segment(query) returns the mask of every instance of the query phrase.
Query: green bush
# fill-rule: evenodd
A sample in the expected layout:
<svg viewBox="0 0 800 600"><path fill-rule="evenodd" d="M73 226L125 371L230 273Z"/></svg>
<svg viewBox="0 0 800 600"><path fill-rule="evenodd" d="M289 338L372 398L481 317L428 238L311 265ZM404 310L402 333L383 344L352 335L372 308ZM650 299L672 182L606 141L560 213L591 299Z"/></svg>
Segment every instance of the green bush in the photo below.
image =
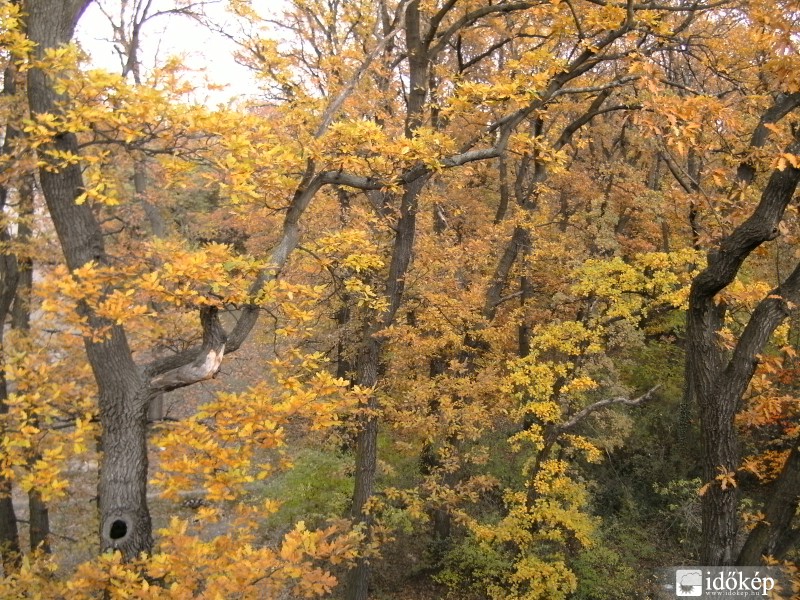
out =
<svg viewBox="0 0 800 600"><path fill-rule="evenodd" d="M507 572L512 569L512 562L509 557L504 556L495 549L481 544L472 536L467 536L452 546L444 556L441 570L432 578L437 582L445 585L454 593L461 591L483 592L493 582L498 581L498 575Z"/></svg>
<svg viewBox="0 0 800 600"><path fill-rule="evenodd" d="M574 600L619 600L623 598L633 599L637 597L638 586L636 572L614 549L603 546L596 546L581 552L571 566L578 579L578 588L573 597Z"/></svg>
<svg viewBox="0 0 800 600"><path fill-rule="evenodd" d="M307 448L299 451L293 458L292 468L269 479L259 493L266 498L276 498L282 501L280 509L268 518L266 525L273 528L292 525L299 520L304 520L309 527L322 525L327 519L340 517L345 514L352 497L353 481L347 470L352 468L352 458L332 451Z"/></svg>

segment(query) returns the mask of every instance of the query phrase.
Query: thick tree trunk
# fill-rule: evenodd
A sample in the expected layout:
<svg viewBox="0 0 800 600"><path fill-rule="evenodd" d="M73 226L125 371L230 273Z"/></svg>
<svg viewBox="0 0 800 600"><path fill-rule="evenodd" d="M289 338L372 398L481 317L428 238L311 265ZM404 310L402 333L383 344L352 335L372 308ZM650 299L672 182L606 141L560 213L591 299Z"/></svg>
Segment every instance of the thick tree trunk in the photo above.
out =
<svg viewBox="0 0 800 600"><path fill-rule="evenodd" d="M119 549L127 559L150 550L152 545L151 523L146 498L147 464L146 439L146 421L148 401L148 386L132 359L125 333L121 327L98 317L84 305L80 310L93 330L107 332L101 342L85 337L86 352L98 386L103 455L98 489L101 545L102 550ZM102 265L106 260L102 231L89 205L74 202L84 189L79 165L54 165L40 169L40 179L43 193L69 268L73 271L91 261ZM36 52L40 57L46 50L65 44L70 40L79 16L88 4L88 0L27 0L26 5L28 37L37 44ZM37 67L28 72L28 97L31 114L57 113L56 95L49 77ZM63 131L45 149L75 155L79 154L76 136Z"/></svg>
<svg viewBox="0 0 800 600"><path fill-rule="evenodd" d="M718 475L736 472L740 463L734 418L739 403L755 370L758 355L763 349L773 331L789 315L788 302L795 302L800 286L800 267L779 287L759 304L743 332L729 361L725 357L717 336L723 321L724 307L715 301L715 296L733 281L745 260L756 247L778 236L778 226L800 180L800 170L789 167L773 173L753 214L720 243L719 248L710 253L707 268L696 277L691 287L687 317L687 345L686 380L692 389L687 391L698 403L700 410L704 479L709 484L702 500L702 516L701 565L728 565L735 560L735 545L738 526L738 490L730 485L723 488L716 479ZM791 153L800 152L800 143L796 142L786 150Z"/></svg>

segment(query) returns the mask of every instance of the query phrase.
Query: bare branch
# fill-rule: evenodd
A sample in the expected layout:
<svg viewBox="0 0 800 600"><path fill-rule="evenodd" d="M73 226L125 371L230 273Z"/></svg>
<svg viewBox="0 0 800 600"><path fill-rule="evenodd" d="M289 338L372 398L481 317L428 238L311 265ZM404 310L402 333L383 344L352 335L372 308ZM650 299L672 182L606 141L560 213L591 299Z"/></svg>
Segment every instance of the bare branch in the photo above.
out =
<svg viewBox="0 0 800 600"><path fill-rule="evenodd" d="M699 182L694 179L680 166L672 155L665 149L661 154L670 171L676 180L687 193L692 194L700 190Z"/></svg>
<svg viewBox="0 0 800 600"><path fill-rule="evenodd" d="M434 56L444 48L448 44L451 37L460 30L473 24L480 19L491 14L498 14L522 11L532 7L538 3L526 1L527 2L504 2L497 4L482 7L466 14L455 22L443 32L435 36L437 43L430 48L430 55Z"/></svg>
<svg viewBox="0 0 800 600"><path fill-rule="evenodd" d="M219 321L217 307L206 306L200 309L200 317L203 330L203 341L200 351L193 361L153 378L150 384L150 393L154 394L184 387L214 377L220 368L225 351L227 336Z"/></svg>
<svg viewBox="0 0 800 600"><path fill-rule="evenodd" d="M367 56L348 84L334 100L329 104L322 117L321 122L315 133L315 137L319 137L325 132L332 122L336 114L346 100L353 92L366 71L378 55L383 51L386 46L400 31L400 27L395 25L387 34L383 36L376 46ZM396 23L401 22L401 17L407 7L409 0L404 0L398 5L394 21ZM376 28L381 24L376 21Z"/></svg>
<svg viewBox="0 0 800 600"><path fill-rule="evenodd" d="M634 399L630 399L623 397L617 397L601 400L583 409L571 417L569 420L558 427L559 434L573 428L589 415L601 409L615 405L638 406L650 399L653 395L661 386L660 384L655 386L640 396Z"/></svg>
<svg viewBox="0 0 800 600"><path fill-rule="evenodd" d="M562 88L554 92L551 96L551 98L555 98L559 96L568 94L591 93L600 92L622 86L632 81L638 80L642 76L634 75L629 75L607 83L594 86L581 87L575 88Z"/></svg>
<svg viewBox="0 0 800 600"><path fill-rule="evenodd" d="M732 4L734 0L721 0L707 4L703 4L699 1L689 5L675 5L650 3L642 4L635 4L631 2L620 3L618 2L610 3L605 0L585 0L588 2L601 6L611 6L633 10L667 11L672 12L686 12L693 13Z"/></svg>

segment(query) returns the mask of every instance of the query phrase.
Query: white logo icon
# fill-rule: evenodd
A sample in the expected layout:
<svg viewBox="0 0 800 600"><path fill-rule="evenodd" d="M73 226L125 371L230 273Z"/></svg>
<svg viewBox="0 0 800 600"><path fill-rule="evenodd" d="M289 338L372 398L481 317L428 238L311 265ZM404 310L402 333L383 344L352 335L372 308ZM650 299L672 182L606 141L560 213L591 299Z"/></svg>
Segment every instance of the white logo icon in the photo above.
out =
<svg viewBox="0 0 800 600"><path fill-rule="evenodd" d="M677 597L699 597L703 595L702 574L702 570L677 570L676 575L676 582L675 589Z"/></svg>

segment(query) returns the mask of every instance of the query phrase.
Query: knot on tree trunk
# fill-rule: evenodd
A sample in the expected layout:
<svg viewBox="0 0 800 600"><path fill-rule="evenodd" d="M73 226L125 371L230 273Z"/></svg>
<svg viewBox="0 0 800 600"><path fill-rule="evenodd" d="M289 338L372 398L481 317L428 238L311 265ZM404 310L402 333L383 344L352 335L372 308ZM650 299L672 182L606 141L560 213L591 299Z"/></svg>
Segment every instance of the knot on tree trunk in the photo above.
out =
<svg viewBox="0 0 800 600"><path fill-rule="evenodd" d="M189 385L196 382L212 378L220 369L227 339L227 335L219 320L218 309L212 306L205 306L200 309L200 318L203 331L203 342L197 357L192 362L169 371L153 379L150 385L152 393L168 391Z"/></svg>

